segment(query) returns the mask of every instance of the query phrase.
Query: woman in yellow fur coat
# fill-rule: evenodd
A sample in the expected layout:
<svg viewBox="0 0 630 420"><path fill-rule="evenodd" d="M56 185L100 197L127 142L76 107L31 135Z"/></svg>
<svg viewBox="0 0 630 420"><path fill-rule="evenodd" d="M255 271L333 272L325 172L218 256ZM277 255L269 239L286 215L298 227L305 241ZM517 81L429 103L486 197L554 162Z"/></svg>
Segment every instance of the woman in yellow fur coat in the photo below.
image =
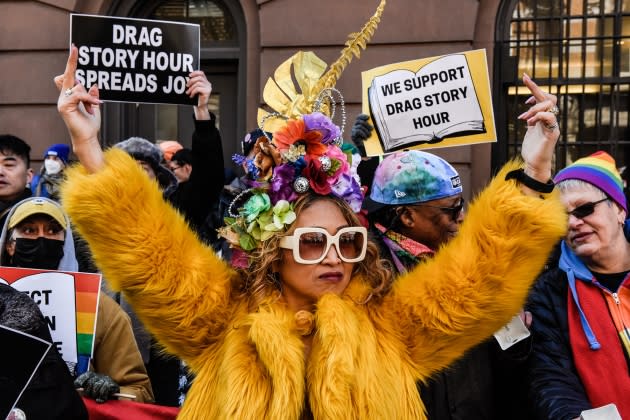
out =
<svg viewBox="0 0 630 420"><path fill-rule="evenodd" d="M530 127L523 145L524 164L508 163L471 206L458 236L438 252L434 259L392 282L392 274L383 268L349 204L332 194L295 194L271 209L261 193L258 201L249 200L230 226L238 237L256 241L250 267L244 272L231 268L198 240L178 213L163 201L160 191L133 160L118 150L101 151L97 136L100 123L98 90L73 83L78 51L73 46L64 75L55 79L61 90L58 106L82 165L71 169L63 194L64 205L81 234L88 240L96 261L113 288L123 291L144 323L168 351L183 359L197 375L179 417L189 419L423 419L425 415L416 385L495 332L519 311L553 244L563 235L567 217L555 194L542 194L551 175L551 158L559 132L551 109L556 100L525 78L536 102L524 116ZM335 147L302 132L300 138L307 154L318 154L326 144L326 152L304 169L317 171L308 180L313 191L326 191L326 185L316 179L318 167L327 174L348 169ZM260 150L276 149L283 158L302 149L285 145L289 135L299 124L289 123L289 128L274 134L272 146L261 144ZM242 219L260 224L258 235L242 229ZM263 215L270 215L278 230L262 223ZM274 150L266 156L279 167ZM333 156L333 170L322 156Z"/></svg>

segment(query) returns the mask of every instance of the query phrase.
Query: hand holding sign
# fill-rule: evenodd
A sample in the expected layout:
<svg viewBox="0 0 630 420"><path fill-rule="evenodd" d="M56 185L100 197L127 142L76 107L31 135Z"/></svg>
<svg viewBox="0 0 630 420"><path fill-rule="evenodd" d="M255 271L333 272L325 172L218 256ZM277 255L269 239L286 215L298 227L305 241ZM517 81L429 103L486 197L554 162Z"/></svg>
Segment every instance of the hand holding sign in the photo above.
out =
<svg viewBox="0 0 630 420"><path fill-rule="evenodd" d="M85 395L99 403L103 403L111 398L120 391L120 387L110 376L89 371L82 374L75 379L74 384L76 388L82 388Z"/></svg>
<svg viewBox="0 0 630 420"><path fill-rule="evenodd" d="M212 90L212 85L207 79L205 73L202 71L192 71L190 74L187 86L186 94L193 98L197 95L197 104L194 108L195 116L196 120L208 120L210 117L208 106L209 101Z"/></svg>

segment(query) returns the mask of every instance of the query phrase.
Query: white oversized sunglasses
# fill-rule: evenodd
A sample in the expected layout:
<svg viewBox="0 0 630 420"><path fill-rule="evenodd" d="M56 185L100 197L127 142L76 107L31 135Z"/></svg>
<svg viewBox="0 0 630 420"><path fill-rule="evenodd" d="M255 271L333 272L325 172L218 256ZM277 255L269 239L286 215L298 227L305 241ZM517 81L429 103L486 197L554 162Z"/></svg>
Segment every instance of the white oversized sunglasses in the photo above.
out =
<svg viewBox="0 0 630 420"><path fill-rule="evenodd" d="M296 228L293 235L282 237L280 241L280 247L286 249L292 249L295 262L303 264L316 264L321 262L329 252L331 246L334 244L338 255L341 260L347 263L353 263L361 261L365 258L367 246L367 231L365 227L345 227L340 229L334 236L329 234L326 229L314 227L304 227L300 228Z"/></svg>

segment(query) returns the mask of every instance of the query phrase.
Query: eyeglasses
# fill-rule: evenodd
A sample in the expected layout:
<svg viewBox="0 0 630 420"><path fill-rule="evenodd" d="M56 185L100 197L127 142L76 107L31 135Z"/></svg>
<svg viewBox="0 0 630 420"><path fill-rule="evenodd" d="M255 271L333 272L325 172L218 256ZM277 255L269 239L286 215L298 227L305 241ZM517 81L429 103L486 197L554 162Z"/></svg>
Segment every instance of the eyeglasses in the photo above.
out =
<svg viewBox="0 0 630 420"><path fill-rule="evenodd" d="M336 250L339 257L343 262L352 263L362 261L365 257L367 246L367 231L365 227L345 227L340 229L334 236L329 234L325 229L314 227L305 227L301 228L296 228L293 235L282 237L280 241L280 247L286 249L292 249L294 260L299 263L304 264L316 264L321 262L325 258L329 251L331 246L335 245Z"/></svg>
<svg viewBox="0 0 630 420"><path fill-rule="evenodd" d="M173 172L181 168L181 166L170 166L170 170Z"/></svg>
<svg viewBox="0 0 630 420"><path fill-rule="evenodd" d="M452 207L436 206L423 203L412 204L412 206L421 206L435 208L440 210L444 213L450 216L450 218L455 222L463 210L466 201L462 198L458 204Z"/></svg>
<svg viewBox="0 0 630 420"><path fill-rule="evenodd" d="M595 206L598 204L610 199L607 197L602 199L595 202L591 202L583 204L568 212L568 214L573 216L579 219L582 219L592 214L595 210Z"/></svg>

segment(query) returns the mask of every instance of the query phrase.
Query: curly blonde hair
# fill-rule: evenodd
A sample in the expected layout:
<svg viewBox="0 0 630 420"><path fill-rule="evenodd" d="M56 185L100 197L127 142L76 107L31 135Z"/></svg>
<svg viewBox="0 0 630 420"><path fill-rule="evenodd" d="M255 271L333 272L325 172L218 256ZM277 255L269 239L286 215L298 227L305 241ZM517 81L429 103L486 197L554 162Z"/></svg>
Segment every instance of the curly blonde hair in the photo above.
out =
<svg viewBox="0 0 630 420"><path fill-rule="evenodd" d="M273 270L274 263L279 263L282 259L282 249L279 245L282 237L292 234L295 229L295 222L285 233L275 235L262 243L262 247L256 250L250 258L251 264L242 274L245 281L241 286L241 292L248 297L250 310L255 310L264 302L279 299L281 295L281 280ZM361 303L366 303L373 298L379 298L385 295L391 287L393 280L393 276L379 256L378 246L368 239L366 256L364 260L354 265L352 276L360 275L369 286L371 290L366 300ZM359 219L345 201L333 196L325 196L309 193L297 199L294 205L294 212L299 216L303 210L322 200L330 202L337 206L345 219L350 226L361 226Z"/></svg>

